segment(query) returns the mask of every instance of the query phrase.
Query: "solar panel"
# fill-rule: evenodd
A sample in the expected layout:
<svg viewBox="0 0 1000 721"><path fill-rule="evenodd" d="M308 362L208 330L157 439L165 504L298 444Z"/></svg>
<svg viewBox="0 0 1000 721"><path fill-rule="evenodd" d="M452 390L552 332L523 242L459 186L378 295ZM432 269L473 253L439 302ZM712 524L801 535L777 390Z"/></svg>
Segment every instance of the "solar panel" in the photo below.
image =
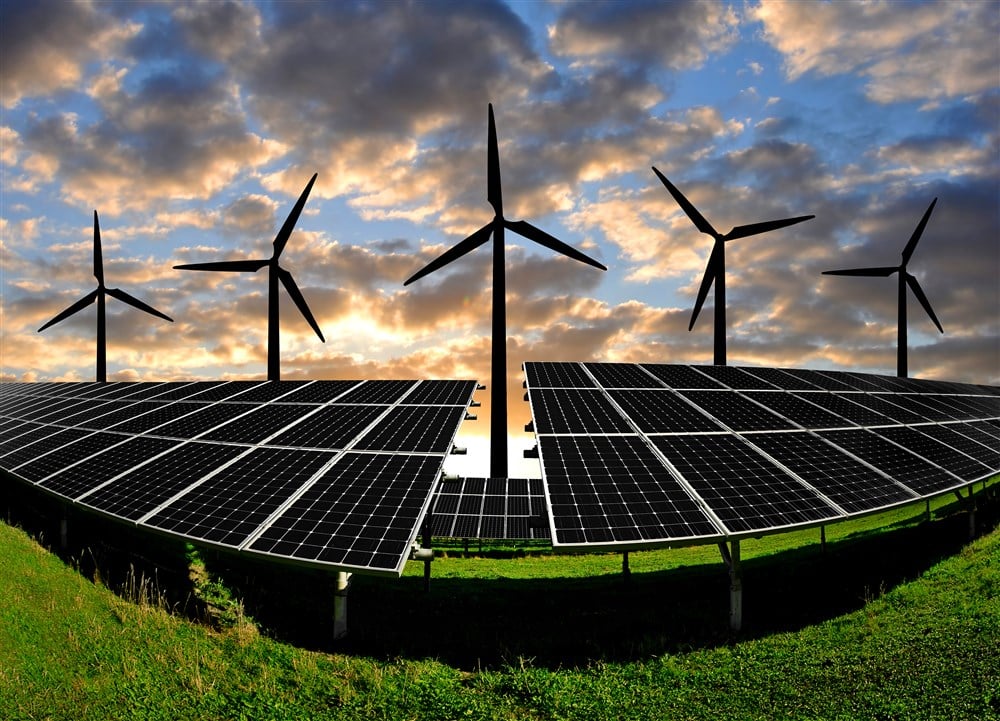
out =
<svg viewBox="0 0 1000 721"><path fill-rule="evenodd" d="M637 436L552 436L539 446L553 528L553 544L565 546L631 544L685 538L707 539L721 535L718 528L680 483L668 473L651 448Z"/></svg>
<svg viewBox="0 0 1000 721"><path fill-rule="evenodd" d="M643 364L634 368L621 364L526 363L524 368L555 548L632 548L731 539L826 523L944 493L1000 471L1000 403L991 388L948 382L932 382L832 371ZM458 525L463 498L442 489L439 506L456 512L454 526ZM665 387L647 386L643 373L653 377Z"/></svg>
<svg viewBox="0 0 1000 721"><path fill-rule="evenodd" d="M298 559L320 561L338 566L399 572L424 514L426 504L440 469L440 460L428 456L346 453L320 475L311 486L267 527L260 536L249 544L252 550Z"/></svg>
<svg viewBox="0 0 1000 721"><path fill-rule="evenodd" d="M5 403L0 415L0 468L17 478L107 516L189 539L266 556L283 555L296 561L378 574L400 573L433 498L432 493L475 388L474 381L342 381L280 382L220 382L77 384L19 384L13 389L0 385ZM44 424L27 421L18 415L21 410L46 418Z"/></svg>
<svg viewBox="0 0 1000 721"><path fill-rule="evenodd" d="M541 479L471 478L445 479L440 483L431 512L432 533L437 538L504 540L549 540L550 534L543 487Z"/></svg>

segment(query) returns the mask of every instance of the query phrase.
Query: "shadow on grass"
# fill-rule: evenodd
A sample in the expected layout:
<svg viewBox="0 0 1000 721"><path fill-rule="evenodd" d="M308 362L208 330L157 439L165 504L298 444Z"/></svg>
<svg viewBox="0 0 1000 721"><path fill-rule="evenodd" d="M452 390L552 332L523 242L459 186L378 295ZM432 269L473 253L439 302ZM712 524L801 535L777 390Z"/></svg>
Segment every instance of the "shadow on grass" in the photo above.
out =
<svg viewBox="0 0 1000 721"><path fill-rule="evenodd" d="M635 661L666 653L713 647L798 629L862 608L866 601L917 577L939 561L958 552L968 540L968 517L957 503L937 510L933 520L915 525L908 521L828 543L824 553L818 543L743 561L743 631L736 637L728 631L729 579L722 562L633 574L627 584L619 574L584 578L498 579L432 578L430 593L424 593L422 577L380 578L355 575L348 600L349 637L333 643L334 574L205 551L201 554L209 571L232 591L265 634L304 648L378 658L435 658L464 670L494 668L528 659L535 665L550 668L584 666L595 661ZM74 559L81 572L92 577L84 550L88 550L106 586L116 590L114 579L137 567L156 579L176 610L196 618L200 612L192 597L183 545L78 512L71 537L77 544L59 554ZM1000 504L978 497L977 521L981 534L996 528ZM13 521L33 534L52 534L52 519L31 526L16 516Z"/></svg>
<svg viewBox="0 0 1000 721"><path fill-rule="evenodd" d="M744 626L738 637L728 630L729 578L722 562L633 575L627 584L619 574L584 578L503 579L432 578L430 593L424 593L422 577L387 579L355 575L348 600L349 637L332 643L334 583L330 575L299 571L227 557L217 557L213 568L245 602L247 611L267 632L302 647L379 658L434 658L464 670L493 668L531 658L532 664L551 668L586 665L597 660L626 662L673 652L712 647L786 631L793 631L861 608L870 599L916 577L941 560L958 552L968 540L968 517L957 503L937 511L935 520L871 532L828 543L824 553L818 543L743 562ZM977 517L980 533L997 526L998 504L980 499Z"/></svg>

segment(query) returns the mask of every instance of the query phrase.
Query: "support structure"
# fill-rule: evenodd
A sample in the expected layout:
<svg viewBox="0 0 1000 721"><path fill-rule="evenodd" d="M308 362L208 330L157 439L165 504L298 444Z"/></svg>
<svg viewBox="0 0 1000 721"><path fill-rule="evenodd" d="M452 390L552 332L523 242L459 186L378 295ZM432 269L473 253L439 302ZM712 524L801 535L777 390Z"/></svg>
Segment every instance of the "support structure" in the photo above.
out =
<svg viewBox="0 0 1000 721"><path fill-rule="evenodd" d="M820 525L820 534L821 552L825 554L826 550L826 540L825 525Z"/></svg>
<svg viewBox="0 0 1000 721"><path fill-rule="evenodd" d="M741 630L742 622L742 577L740 555L740 540L734 540L730 542L731 549L723 542L719 543L719 548L730 575L730 630L735 631Z"/></svg>
<svg viewBox="0 0 1000 721"><path fill-rule="evenodd" d="M622 569L623 579L627 584L630 580L631 574L629 562L629 551L624 551L622 555Z"/></svg>
<svg viewBox="0 0 1000 721"><path fill-rule="evenodd" d="M348 634L347 619L347 600L348 592L352 578L352 574L347 572L337 572L336 588L334 599L334 628L333 637L335 641L344 638Z"/></svg>

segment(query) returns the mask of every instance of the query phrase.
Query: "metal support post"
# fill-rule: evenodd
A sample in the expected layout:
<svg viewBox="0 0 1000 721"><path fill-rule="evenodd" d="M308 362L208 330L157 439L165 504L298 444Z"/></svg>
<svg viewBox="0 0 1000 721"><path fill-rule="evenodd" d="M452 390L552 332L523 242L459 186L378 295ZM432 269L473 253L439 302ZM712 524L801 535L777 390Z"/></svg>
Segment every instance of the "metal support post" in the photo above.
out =
<svg viewBox="0 0 1000 721"><path fill-rule="evenodd" d="M430 549L432 545L432 532L431 513L429 510L424 520L423 538L422 542L424 547ZM431 557L424 561L424 592L428 594L430 590L431 568L431 561L433 557L431 554Z"/></svg>
<svg viewBox="0 0 1000 721"><path fill-rule="evenodd" d="M969 533L969 540L975 539L976 535L976 518L975 520L976 504L973 495L973 489L971 485L969 487L968 509Z"/></svg>
<svg viewBox="0 0 1000 721"><path fill-rule="evenodd" d="M60 521L60 539L61 549L65 551L68 546L68 520L64 511Z"/></svg>
<svg viewBox="0 0 1000 721"><path fill-rule="evenodd" d="M826 542L825 525L820 525L820 534L821 552L825 554L826 550Z"/></svg>
<svg viewBox="0 0 1000 721"><path fill-rule="evenodd" d="M353 574L346 572L337 572L336 588L334 600L334 640L338 640L343 638L348 634L347 619L347 596Z"/></svg>
<svg viewBox="0 0 1000 721"><path fill-rule="evenodd" d="M629 582L631 574L629 562L629 551L624 551L622 555L622 569L623 579L625 583Z"/></svg>
<svg viewBox="0 0 1000 721"><path fill-rule="evenodd" d="M740 545L739 540L732 540L731 549L723 542L719 544L720 551L729 571L730 579L730 630L739 631L742 625L742 581L740 557Z"/></svg>
<svg viewBox="0 0 1000 721"><path fill-rule="evenodd" d="M925 514L926 520L928 523L931 519L930 499L928 498L926 501L926 505Z"/></svg>

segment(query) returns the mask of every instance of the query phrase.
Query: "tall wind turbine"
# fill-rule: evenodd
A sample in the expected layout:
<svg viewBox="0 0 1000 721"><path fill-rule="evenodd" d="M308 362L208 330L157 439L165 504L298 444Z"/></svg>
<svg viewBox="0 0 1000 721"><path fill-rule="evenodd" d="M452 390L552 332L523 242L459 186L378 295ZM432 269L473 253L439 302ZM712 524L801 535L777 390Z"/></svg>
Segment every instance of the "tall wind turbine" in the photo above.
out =
<svg viewBox="0 0 1000 721"><path fill-rule="evenodd" d="M672 183L653 166L654 172L694 224L700 231L713 237L715 242L707 264L688 330L692 330L711 286L715 284L714 365L726 365L726 319L725 296L725 242L766 232L799 223L816 217L812 215L769 221L734 227L725 236L719 233Z"/></svg>
<svg viewBox="0 0 1000 721"><path fill-rule="evenodd" d="M96 354L96 380L102 383L106 382L106 325L105 296L108 295L145 312L172 322L171 318L123 291L116 288L107 288L105 284L98 212L94 210L94 228L93 261L94 275L98 282L98 287L50 320L38 329L38 333L72 315L88 306L96 300L98 304Z"/></svg>
<svg viewBox="0 0 1000 721"><path fill-rule="evenodd" d="M898 266L824 271L823 274L835 275L887 277L895 273L899 273L898 284L898 336L897 359L897 376L906 378L908 373L907 360L907 320L906 287L909 286L915 296L940 332L944 332L940 323L916 278L907 271L907 265L924 230L938 199L934 198L902 251L902 263Z"/></svg>
<svg viewBox="0 0 1000 721"><path fill-rule="evenodd" d="M523 220L512 221L505 218L503 212L498 150L493 105L488 105L488 119L487 198L496 213L494 219L431 262L404 282L407 285L457 259L493 238L492 295L491 412L490 476L498 478L507 477L508 466L507 451L507 406L504 233L507 229L552 250L605 271L606 266Z"/></svg>
<svg viewBox="0 0 1000 721"><path fill-rule="evenodd" d="M267 266L269 271L268 306L267 376L268 381L280 380L279 302L278 282L282 284L306 320L313 329L321 341L326 341L307 304L290 273L279 265L278 260L301 213L318 174L314 174L306 186L274 240L272 256L268 259L224 261L178 265L173 268L178 269L202 271L255 272Z"/></svg>

